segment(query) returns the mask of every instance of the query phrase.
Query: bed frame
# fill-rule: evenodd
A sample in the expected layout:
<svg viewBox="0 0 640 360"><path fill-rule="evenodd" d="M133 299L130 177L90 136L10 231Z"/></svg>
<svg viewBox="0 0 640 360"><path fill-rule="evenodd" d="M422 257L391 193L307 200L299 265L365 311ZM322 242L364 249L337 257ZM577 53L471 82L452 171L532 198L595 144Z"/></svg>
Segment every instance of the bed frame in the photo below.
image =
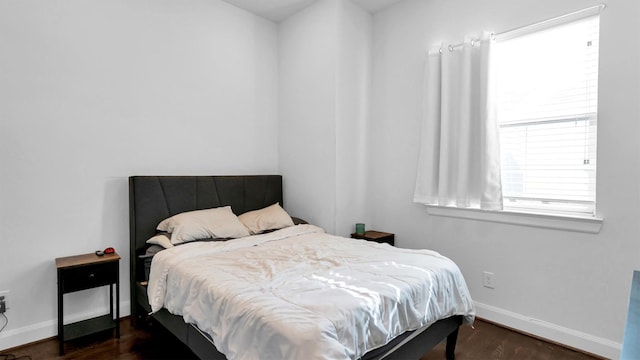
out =
<svg viewBox="0 0 640 360"><path fill-rule="evenodd" d="M252 175L248 176L134 176L129 178L130 252L131 315L134 326L151 311L147 296L144 254L147 247L146 241L156 233L156 226L161 220L182 212L230 205L235 214L239 215L245 212L263 208L278 202L283 206L282 177L278 175ZM398 337L384 347L370 351L362 359L417 359L446 338L446 358L453 360L459 327L462 323L462 316L455 316L437 321L421 332L408 332ZM213 359L226 359L222 353L218 352L209 336L193 325L185 323L182 317L170 314L165 308L151 316L184 343L200 358Z"/></svg>

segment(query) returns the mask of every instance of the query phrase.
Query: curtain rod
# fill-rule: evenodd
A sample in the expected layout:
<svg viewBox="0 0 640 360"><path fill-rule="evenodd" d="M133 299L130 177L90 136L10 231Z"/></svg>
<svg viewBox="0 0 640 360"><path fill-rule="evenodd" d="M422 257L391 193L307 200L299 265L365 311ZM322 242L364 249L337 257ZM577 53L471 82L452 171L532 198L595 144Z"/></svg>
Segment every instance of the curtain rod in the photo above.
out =
<svg viewBox="0 0 640 360"><path fill-rule="evenodd" d="M532 32L548 28L553 26L571 21L577 20L598 14L602 12L606 8L606 4L602 3L594 6L556 17L531 24L497 33L492 33L492 38L495 39L505 40ZM452 45L448 45L447 49L451 52L463 46L466 43L464 42ZM471 39L471 45L474 46L479 45L479 39ZM440 55L444 52L441 46L439 50Z"/></svg>
<svg viewBox="0 0 640 360"><path fill-rule="evenodd" d="M449 52L452 52L457 49L463 46L466 42L462 42L454 45L448 45L447 49L448 47ZM471 39L470 42L471 46L479 46L480 40L478 39ZM439 49L439 53L442 54L443 51L441 46Z"/></svg>

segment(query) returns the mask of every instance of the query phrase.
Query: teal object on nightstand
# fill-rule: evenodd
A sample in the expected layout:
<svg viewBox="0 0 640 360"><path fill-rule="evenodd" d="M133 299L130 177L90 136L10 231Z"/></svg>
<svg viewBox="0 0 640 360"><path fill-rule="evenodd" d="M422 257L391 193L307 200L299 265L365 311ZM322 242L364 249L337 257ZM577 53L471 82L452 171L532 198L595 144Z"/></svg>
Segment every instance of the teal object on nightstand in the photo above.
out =
<svg viewBox="0 0 640 360"><path fill-rule="evenodd" d="M363 223L356 223L356 234L360 235L364 235L365 231L365 224Z"/></svg>

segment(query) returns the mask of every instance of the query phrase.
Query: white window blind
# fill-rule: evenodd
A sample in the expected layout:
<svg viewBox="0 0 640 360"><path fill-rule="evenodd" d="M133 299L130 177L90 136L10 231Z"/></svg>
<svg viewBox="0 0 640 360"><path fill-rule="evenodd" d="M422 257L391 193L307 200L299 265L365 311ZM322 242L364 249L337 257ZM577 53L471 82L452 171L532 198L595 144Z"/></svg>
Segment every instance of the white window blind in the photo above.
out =
<svg viewBox="0 0 640 360"><path fill-rule="evenodd" d="M596 14L528 32L523 35L511 36L496 39L494 55L496 82L496 112L500 130L501 168L505 210L581 216L595 216L596 182L596 158L599 16Z"/></svg>

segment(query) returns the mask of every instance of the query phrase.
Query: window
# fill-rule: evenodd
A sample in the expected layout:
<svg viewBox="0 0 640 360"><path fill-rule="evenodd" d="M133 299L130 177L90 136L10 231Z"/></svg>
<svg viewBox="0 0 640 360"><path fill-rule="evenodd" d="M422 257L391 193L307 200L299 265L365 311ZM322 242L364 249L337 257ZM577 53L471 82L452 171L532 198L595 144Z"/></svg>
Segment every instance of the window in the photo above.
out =
<svg viewBox="0 0 640 360"><path fill-rule="evenodd" d="M599 14L581 15L578 20L557 18L555 23L535 25L515 34L507 33L497 36L494 51L494 73L496 77L496 113L500 131L501 167L504 205L504 210L511 211L580 216L595 216L596 184L596 144L597 122Z"/></svg>

